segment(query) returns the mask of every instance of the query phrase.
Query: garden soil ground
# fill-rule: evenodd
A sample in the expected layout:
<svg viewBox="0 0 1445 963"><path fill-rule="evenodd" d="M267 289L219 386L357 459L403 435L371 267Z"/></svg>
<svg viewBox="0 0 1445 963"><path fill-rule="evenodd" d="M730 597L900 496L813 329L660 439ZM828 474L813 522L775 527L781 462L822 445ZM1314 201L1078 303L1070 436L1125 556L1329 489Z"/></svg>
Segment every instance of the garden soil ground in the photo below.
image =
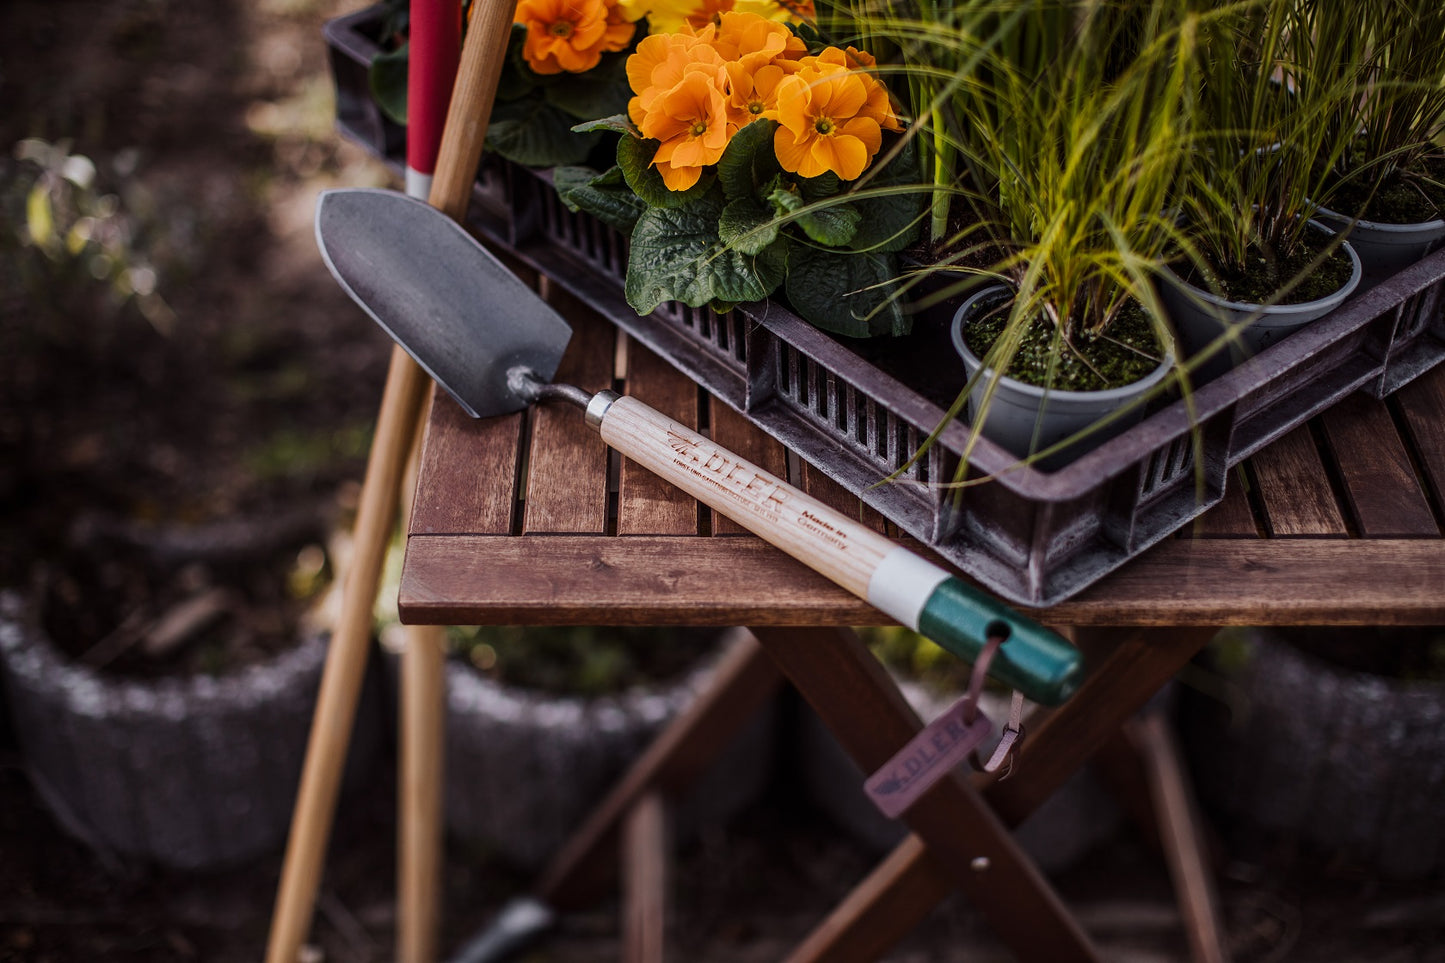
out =
<svg viewBox="0 0 1445 963"><path fill-rule="evenodd" d="M281 549L250 554L278 580L294 573L297 551L280 520L299 510L323 526L304 538L325 545L325 526L342 525L361 470L389 346L335 287L315 251L310 222L316 192L325 187L393 184L391 173L335 134L321 32L324 19L355 9L332 0L68 0L8 0L0 9L0 513L0 587L45 590L88 611L92 626L73 619L57 628L73 651L84 652L130 608L159 612L206 574L136 575L138 543L183 524ZM0 721L0 961L253 961L261 959L280 865L279 852L224 873L182 875L92 852L60 831L36 794L10 728ZM786 755L768 796L729 825L711 828L679 853L673 943L696 960L742 961L778 959L875 859L823 822L799 799ZM1391 885L1280 840L1250 853L1220 849L1230 939L1240 960L1445 960L1445 895L1436 884ZM389 960L394 932L394 771L388 763L342 803L311 939L326 961ZM1185 951L1162 864L1134 831L1128 829L1057 882L1110 959L1179 960ZM96 170L93 209L118 243L110 265L55 249L53 259L26 242L26 201L41 168L13 153L27 137L91 160ZM448 851L442 948L448 953L526 880L504 866L453 844ZM975 914L955 900L936 912L891 957L900 960L994 959L1003 955ZM536 958L578 962L616 956L616 907L604 905L568 920ZM217 658L244 661L277 620L280 602L245 593L229 602L239 631ZM140 295L125 296L94 275L112 276L127 267ZM90 575L67 575L82 560Z"/></svg>

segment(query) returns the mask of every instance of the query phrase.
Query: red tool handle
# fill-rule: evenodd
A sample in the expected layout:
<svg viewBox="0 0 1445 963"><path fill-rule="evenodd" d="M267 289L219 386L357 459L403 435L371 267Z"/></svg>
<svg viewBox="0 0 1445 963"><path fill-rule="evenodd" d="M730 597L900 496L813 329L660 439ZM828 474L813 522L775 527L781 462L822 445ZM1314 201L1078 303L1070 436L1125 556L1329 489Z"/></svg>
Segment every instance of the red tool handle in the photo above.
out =
<svg viewBox="0 0 1445 963"><path fill-rule="evenodd" d="M459 0L410 0L410 23L408 64L407 143L407 168L421 175L430 175L435 172L441 138L460 57L461 7Z"/></svg>

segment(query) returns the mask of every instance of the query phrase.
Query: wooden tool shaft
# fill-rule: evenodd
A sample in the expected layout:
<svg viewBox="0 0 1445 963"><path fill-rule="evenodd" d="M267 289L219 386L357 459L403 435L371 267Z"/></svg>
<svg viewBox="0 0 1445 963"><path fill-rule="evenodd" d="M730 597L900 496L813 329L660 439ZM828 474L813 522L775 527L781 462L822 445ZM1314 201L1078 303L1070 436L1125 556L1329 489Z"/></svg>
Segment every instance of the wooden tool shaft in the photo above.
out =
<svg viewBox="0 0 1445 963"><path fill-rule="evenodd" d="M603 393L589 405L588 416L609 445L835 582L909 628L919 631L967 661L974 661L988 637L1007 637L991 675L1038 701L1053 705L1065 699L1077 685L1083 668L1079 655L1065 640L961 582L939 567L635 399Z"/></svg>
<svg viewBox="0 0 1445 963"><path fill-rule="evenodd" d="M343 605L332 635L315 711L273 915L266 963L295 963L310 922L356 709L369 654L374 600L395 517L401 482L429 380L400 348L393 351L386 387L366 471L354 534L355 552L344 585Z"/></svg>
<svg viewBox="0 0 1445 963"><path fill-rule="evenodd" d="M407 354L398 347L393 355L365 478L355 534L356 561L346 584L342 611L333 637L309 741L268 942L266 963L295 963L310 924L352 724L364 674L381 565L396 516L401 480L430 380ZM515 9L512 0L482 0L470 20L428 202L457 221L465 216L483 147Z"/></svg>

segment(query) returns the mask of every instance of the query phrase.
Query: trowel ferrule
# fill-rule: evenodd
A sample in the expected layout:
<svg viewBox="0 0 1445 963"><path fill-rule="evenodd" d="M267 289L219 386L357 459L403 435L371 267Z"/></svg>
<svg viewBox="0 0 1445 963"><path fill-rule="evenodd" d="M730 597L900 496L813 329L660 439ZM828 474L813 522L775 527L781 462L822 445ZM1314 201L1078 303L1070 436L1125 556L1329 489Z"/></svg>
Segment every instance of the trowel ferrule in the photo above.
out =
<svg viewBox="0 0 1445 963"><path fill-rule="evenodd" d="M565 401L590 412L590 406L595 400L595 396L573 385L548 383L539 377L537 373L528 367L520 365L507 370L507 387L516 397L529 404L540 401L559 400Z"/></svg>

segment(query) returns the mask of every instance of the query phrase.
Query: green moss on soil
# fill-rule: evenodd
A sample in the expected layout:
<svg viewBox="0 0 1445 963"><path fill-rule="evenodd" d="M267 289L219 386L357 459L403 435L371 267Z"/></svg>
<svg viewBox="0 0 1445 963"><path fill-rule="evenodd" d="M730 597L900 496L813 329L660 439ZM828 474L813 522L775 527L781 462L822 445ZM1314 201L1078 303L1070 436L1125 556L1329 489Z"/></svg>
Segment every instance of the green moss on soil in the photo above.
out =
<svg viewBox="0 0 1445 963"><path fill-rule="evenodd" d="M1010 377L1028 384L1057 390L1096 391L1122 387L1140 380L1157 369L1164 353L1150 319L1139 304L1130 302L1103 335L1092 338L1079 334L1071 347L1058 342L1054 327L1041 316L1030 324L1017 353L1005 373ZM1008 320L1007 311L992 312L969 325L965 332L965 341L976 356L983 358L1004 331Z"/></svg>
<svg viewBox="0 0 1445 963"><path fill-rule="evenodd" d="M1347 253L1338 247L1316 265L1316 261L1328 250L1332 239L1320 232L1309 232L1295 251L1284 254L1257 249L1251 253L1249 270L1212 271L1202 274L1197 270L1184 273L1185 280L1202 289L1211 291L1231 301L1246 304L1301 304L1326 298L1343 288L1352 274L1353 264ZM1282 297L1275 298L1279 289L1298 280Z"/></svg>
<svg viewBox="0 0 1445 963"><path fill-rule="evenodd" d="M1445 153L1426 158L1423 172L1397 172L1386 179L1372 195L1368 178L1342 184L1328 206L1339 213L1385 224L1417 224L1445 218Z"/></svg>

